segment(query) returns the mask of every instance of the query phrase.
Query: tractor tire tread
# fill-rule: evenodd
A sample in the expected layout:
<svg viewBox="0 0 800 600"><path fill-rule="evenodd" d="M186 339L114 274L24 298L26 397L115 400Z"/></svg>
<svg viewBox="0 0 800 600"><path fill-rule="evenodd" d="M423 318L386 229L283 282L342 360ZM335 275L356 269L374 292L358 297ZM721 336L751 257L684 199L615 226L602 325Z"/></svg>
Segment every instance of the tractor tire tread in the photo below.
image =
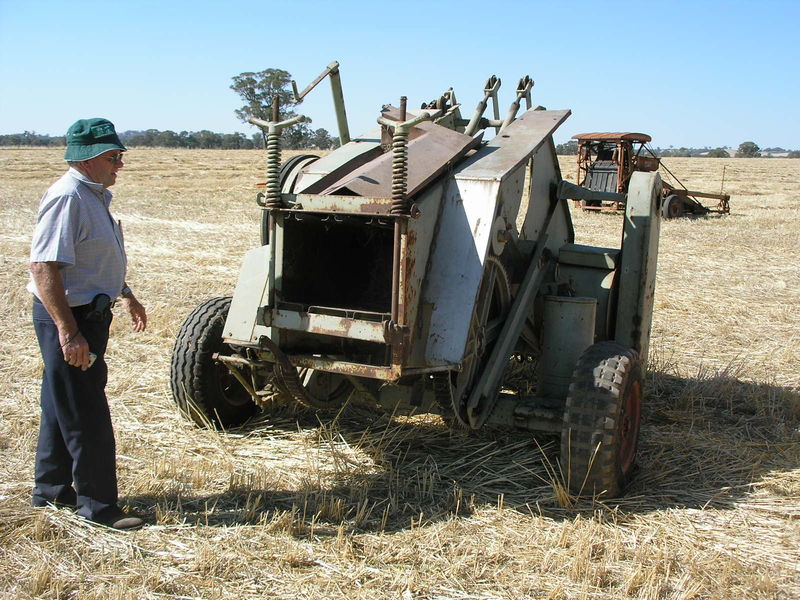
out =
<svg viewBox="0 0 800 600"><path fill-rule="evenodd" d="M580 358L575 368L566 401L563 423L561 450L564 475L570 474L568 485L573 492L604 492L613 497L622 491L616 460L616 440L619 424L615 417L621 413L625 387L634 370L638 368L638 352L612 340L593 344Z"/></svg>

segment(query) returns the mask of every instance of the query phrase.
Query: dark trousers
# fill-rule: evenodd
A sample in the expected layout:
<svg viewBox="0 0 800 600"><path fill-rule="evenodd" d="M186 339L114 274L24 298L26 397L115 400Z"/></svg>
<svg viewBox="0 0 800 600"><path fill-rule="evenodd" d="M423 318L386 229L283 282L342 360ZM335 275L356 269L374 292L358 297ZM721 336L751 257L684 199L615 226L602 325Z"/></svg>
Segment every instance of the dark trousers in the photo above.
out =
<svg viewBox="0 0 800 600"><path fill-rule="evenodd" d="M33 322L44 363L41 393L41 422L36 455L33 505L56 503L77 506L78 514L90 519L96 519L102 511L117 504L118 496L116 473L115 441L105 389L107 378L107 366L104 360L109 334L111 315L99 322L89 321L85 318L88 306L72 308L79 328L97 358L93 365L85 371L69 365L64 359L56 326L42 304L35 300L33 307Z"/></svg>

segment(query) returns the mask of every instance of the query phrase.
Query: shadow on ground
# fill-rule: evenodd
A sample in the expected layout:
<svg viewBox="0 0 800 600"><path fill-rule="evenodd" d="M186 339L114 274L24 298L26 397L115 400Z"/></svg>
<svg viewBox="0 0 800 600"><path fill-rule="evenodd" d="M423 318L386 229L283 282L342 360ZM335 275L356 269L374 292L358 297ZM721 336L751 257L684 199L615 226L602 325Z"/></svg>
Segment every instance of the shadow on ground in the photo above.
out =
<svg viewBox="0 0 800 600"><path fill-rule="evenodd" d="M552 481L559 478L557 437L494 429L470 433L449 430L438 417L406 419L377 417L356 409L340 414L334 425L325 424L324 418L306 414L270 419L270 427L314 431L322 445L334 437L371 458L369 473L358 468L339 469L301 490L252 489L239 486L217 495L189 496L129 497L127 502L143 512L176 522L214 526L259 524L300 534L312 530L317 534L340 531L389 531L472 513L476 507L499 504L519 511L555 519L572 518L578 513L612 509L618 514L637 514L669 508L727 508L758 486L768 486L773 494L794 493L770 481L800 465L800 394L794 389L743 382L727 375L686 379L661 372L649 372L637 471L624 499L572 499L572 504L557 496ZM245 426L238 432L261 436L257 422Z"/></svg>

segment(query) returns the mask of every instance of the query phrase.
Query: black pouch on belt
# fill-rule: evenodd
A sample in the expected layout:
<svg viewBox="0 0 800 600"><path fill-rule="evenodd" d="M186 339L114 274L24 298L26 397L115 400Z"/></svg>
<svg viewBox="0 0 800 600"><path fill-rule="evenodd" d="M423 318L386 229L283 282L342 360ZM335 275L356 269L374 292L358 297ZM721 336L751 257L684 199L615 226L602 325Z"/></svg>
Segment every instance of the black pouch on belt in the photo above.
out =
<svg viewBox="0 0 800 600"><path fill-rule="evenodd" d="M95 296L92 300L87 311L84 316L84 320L92 322L104 322L111 316L111 300L109 296L101 293Z"/></svg>

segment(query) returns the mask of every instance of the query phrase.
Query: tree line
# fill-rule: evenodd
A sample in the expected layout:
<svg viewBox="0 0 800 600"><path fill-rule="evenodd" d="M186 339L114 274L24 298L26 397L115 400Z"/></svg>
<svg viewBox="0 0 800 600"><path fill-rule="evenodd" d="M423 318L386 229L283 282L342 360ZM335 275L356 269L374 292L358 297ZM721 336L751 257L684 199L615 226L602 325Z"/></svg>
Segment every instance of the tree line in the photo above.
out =
<svg viewBox="0 0 800 600"><path fill-rule="evenodd" d="M688 148L684 147L664 149L657 147L651 149L657 157L695 157L730 158L731 154L724 148ZM800 151L789 151L779 147L762 149L752 141L747 141L740 144L738 148L734 153L734 157L743 158L770 157L774 154L786 154L788 158L800 158ZM578 143L575 139L564 143L556 145L556 153L560 155L577 155L578 149Z"/></svg>
<svg viewBox="0 0 800 600"><path fill-rule="evenodd" d="M248 137L242 133L218 133L207 130L192 132L149 129L144 131L120 131L119 136L124 145L131 147L155 147L178 148L214 149L264 149L264 136L260 132ZM22 133L0 135L0 146L64 147L66 144L64 136L52 136L26 131ZM329 149L338 144L338 140L331 138L323 128L301 137L286 135L282 136L282 147L290 149Z"/></svg>
<svg viewBox="0 0 800 600"><path fill-rule="evenodd" d="M144 131L123 131L118 136L127 147L154 147L204 149L261 149L265 147L263 133L256 133L248 137L242 133L218 133L207 130L193 132L149 129ZM282 147L289 149L312 149L325 150L337 147L339 142L325 130L321 128L314 130L302 123L284 131L282 138ZM65 147L65 136L53 136L27 131L15 134L0 134L0 146ZM659 157L717 157L730 158L730 153L724 148L682 148L654 148L653 152ZM768 157L777 153L782 154L786 153L789 158L800 158L800 151L788 151L782 148L761 148L752 141L742 143L734 153L734 157ZM577 155L578 141L571 140L556 146L556 153L560 155ZM289 118L285 112L282 118Z"/></svg>

